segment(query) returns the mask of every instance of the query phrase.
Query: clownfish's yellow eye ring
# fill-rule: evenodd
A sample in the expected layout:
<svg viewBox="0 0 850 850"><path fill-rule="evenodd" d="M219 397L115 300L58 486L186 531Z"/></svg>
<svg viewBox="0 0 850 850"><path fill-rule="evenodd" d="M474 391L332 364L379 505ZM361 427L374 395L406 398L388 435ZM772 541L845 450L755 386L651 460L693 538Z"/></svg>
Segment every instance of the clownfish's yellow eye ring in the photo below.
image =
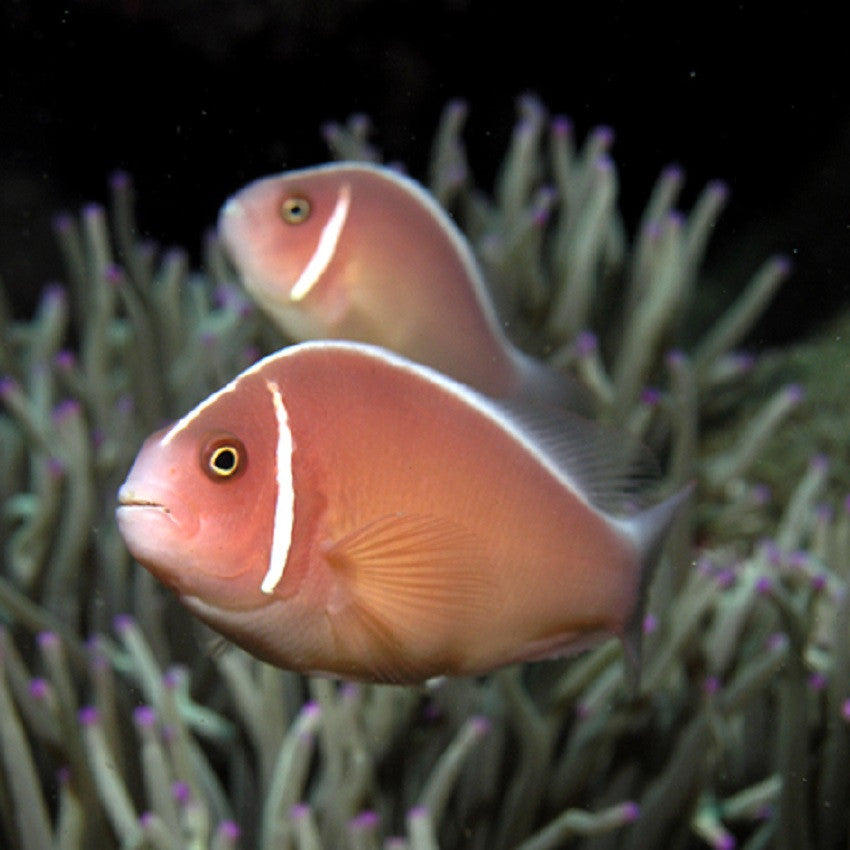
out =
<svg viewBox="0 0 850 850"><path fill-rule="evenodd" d="M201 464L205 473L214 481L224 481L232 479L243 472L247 464L247 454L243 443L231 435L222 435L206 442L201 455Z"/></svg>
<svg viewBox="0 0 850 850"><path fill-rule="evenodd" d="M309 218L311 210L311 206L310 202L306 197L293 195L285 198L281 205L280 214L283 221L288 224L301 224Z"/></svg>

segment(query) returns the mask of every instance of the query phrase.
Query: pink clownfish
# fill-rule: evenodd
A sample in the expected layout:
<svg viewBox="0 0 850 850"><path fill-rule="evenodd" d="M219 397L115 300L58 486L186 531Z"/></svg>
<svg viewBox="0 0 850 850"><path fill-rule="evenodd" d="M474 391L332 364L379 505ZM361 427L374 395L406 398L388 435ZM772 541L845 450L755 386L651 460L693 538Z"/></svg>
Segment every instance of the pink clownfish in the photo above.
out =
<svg viewBox="0 0 850 850"><path fill-rule="evenodd" d="M292 346L259 361L174 424L147 439L118 495L117 523L131 553L204 622L257 656L283 668L372 681L415 683L443 675L479 674L509 663L565 655L610 633L621 636L635 659L645 565L650 562L686 490L642 513L618 518L596 507L589 497L623 481L607 462L593 425L568 414L525 425L511 409L439 373L376 347L350 342L316 342Z"/></svg>
<svg viewBox="0 0 850 850"><path fill-rule="evenodd" d="M432 367L495 397L529 395L581 408L587 404L578 385L519 351L505 336L470 245L449 216L420 184L386 167L359 163L339 163L292 171L252 182L227 201L220 212L217 228L249 294L280 328L294 340L345 339L377 344Z"/></svg>

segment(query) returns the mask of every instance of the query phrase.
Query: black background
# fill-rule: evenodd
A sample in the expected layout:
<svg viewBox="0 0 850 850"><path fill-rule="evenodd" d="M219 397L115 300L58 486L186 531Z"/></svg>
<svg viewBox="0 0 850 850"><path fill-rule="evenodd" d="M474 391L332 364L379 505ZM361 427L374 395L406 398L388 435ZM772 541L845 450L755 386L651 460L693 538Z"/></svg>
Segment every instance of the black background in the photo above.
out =
<svg viewBox="0 0 850 850"><path fill-rule="evenodd" d="M389 158L405 161L414 175L422 175L435 122L446 99L463 96L472 108L466 136L476 180L487 186L509 138L517 95L536 91L551 111L571 116L580 139L598 123L615 129L614 157L620 172L620 205L632 226L660 169L674 161L687 172L686 208L706 181L720 176L733 190L709 259L709 280L729 298L769 252L786 252L797 270L750 342L781 343L825 322L849 301L850 213L848 52L838 20L811 4L784 11L743 3L656 5L618 2L498 4L487 0L349 0L271 3L246 0L69 0L65 3L4 2L0 126L0 270L18 313L30 311L38 289L61 270L50 232L51 213L106 198L107 177L117 166L132 171L138 187L140 227L162 244L184 244L197 256L201 236L226 196L250 178L327 159L318 127L358 111L370 114L378 131L374 140Z"/></svg>

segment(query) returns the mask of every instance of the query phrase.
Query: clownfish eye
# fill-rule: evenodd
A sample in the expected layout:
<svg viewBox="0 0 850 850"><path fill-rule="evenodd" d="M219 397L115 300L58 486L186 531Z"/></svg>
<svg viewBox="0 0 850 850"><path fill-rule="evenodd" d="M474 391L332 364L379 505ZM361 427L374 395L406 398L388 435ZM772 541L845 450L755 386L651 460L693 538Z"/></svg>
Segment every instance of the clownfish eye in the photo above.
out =
<svg viewBox="0 0 850 850"><path fill-rule="evenodd" d="M242 472L247 464L247 454L243 443L235 437L228 435L223 435L207 442L202 452L201 464L206 474L215 481L222 481L230 479Z"/></svg>
<svg viewBox="0 0 850 850"><path fill-rule="evenodd" d="M289 224L300 224L308 219L311 211L311 206L310 202L307 198L298 196L290 196L285 199L281 205L280 215L283 221Z"/></svg>

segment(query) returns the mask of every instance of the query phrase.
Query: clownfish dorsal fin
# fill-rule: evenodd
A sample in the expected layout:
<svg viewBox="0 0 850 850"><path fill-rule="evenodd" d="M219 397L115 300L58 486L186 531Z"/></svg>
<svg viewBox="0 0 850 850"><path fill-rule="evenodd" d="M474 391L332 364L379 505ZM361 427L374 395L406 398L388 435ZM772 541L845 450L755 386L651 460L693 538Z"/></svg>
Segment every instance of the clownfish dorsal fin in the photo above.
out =
<svg viewBox="0 0 850 850"><path fill-rule="evenodd" d="M650 450L625 430L593 421L570 411L526 396L522 398L486 400L495 416L572 491L598 510L613 515L626 513L644 502L643 493L658 477L658 465Z"/></svg>

